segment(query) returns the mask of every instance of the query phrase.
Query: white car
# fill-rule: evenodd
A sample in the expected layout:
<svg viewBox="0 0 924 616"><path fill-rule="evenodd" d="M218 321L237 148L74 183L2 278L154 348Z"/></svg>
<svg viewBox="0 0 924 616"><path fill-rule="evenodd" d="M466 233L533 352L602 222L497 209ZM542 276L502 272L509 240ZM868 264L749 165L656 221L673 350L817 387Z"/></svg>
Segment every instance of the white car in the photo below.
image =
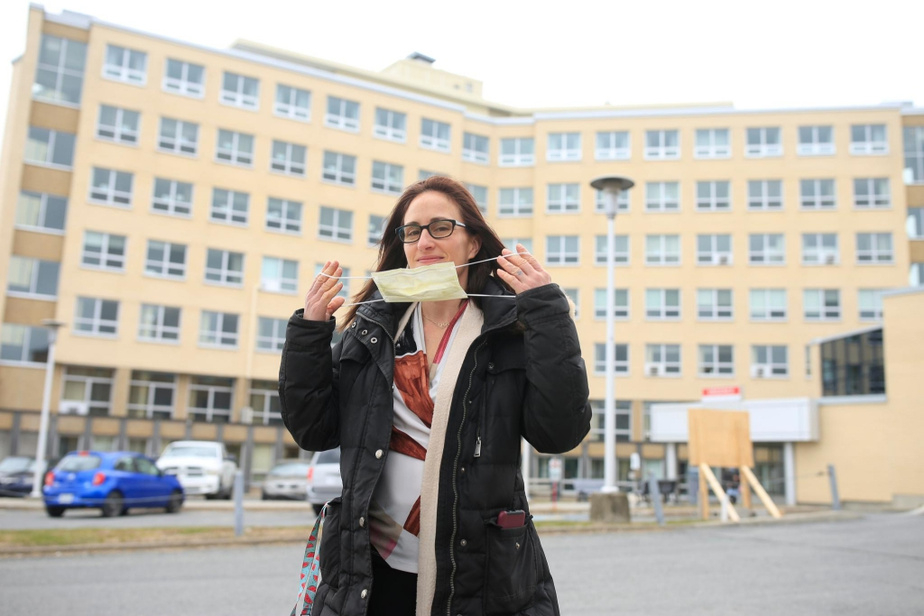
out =
<svg viewBox="0 0 924 616"><path fill-rule="evenodd" d="M342 490L342 482L340 468L340 448L317 452L313 456L307 475L307 499L312 505L316 513L320 513L325 503L334 498L341 496Z"/></svg>
<svg viewBox="0 0 924 616"><path fill-rule="evenodd" d="M184 489L187 495L204 495L207 499L218 498L231 499L237 466L234 457L229 455L223 443L215 441L176 441L167 445L156 464L166 474L175 475Z"/></svg>

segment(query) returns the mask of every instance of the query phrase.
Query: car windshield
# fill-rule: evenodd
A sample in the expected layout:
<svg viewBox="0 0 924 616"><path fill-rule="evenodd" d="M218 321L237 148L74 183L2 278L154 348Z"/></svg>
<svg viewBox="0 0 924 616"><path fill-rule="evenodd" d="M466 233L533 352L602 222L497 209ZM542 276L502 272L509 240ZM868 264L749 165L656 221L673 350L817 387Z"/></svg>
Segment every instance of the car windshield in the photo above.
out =
<svg viewBox="0 0 924 616"><path fill-rule="evenodd" d="M307 473L308 463L306 462L292 462L276 465L269 473L270 475L279 476L302 476Z"/></svg>
<svg viewBox="0 0 924 616"><path fill-rule="evenodd" d="M32 458L24 457L7 457L0 462L0 472L13 473L17 473L27 471L34 467L34 462Z"/></svg>
<svg viewBox="0 0 924 616"><path fill-rule="evenodd" d="M319 453L317 459L315 460L315 464L339 464L340 460L340 449L332 449L334 450L324 451Z"/></svg>
<svg viewBox="0 0 924 616"><path fill-rule="evenodd" d="M182 445L178 446L169 446L163 453L161 457L204 457L215 458L217 452L215 448L206 446L190 445Z"/></svg>
<svg viewBox="0 0 924 616"><path fill-rule="evenodd" d="M101 463L101 458L95 455L81 454L70 454L63 458L56 467L56 471L77 472L91 470L99 467Z"/></svg>

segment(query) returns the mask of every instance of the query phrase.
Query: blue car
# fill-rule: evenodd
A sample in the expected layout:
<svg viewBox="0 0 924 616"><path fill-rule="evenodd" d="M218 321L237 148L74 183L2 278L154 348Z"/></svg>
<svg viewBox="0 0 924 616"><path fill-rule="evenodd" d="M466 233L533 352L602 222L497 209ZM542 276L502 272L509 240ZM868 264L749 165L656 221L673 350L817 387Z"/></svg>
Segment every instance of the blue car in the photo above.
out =
<svg viewBox="0 0 924 616"><path fill-rule="evenodd" d="M120 452L76 451L64 456L54 468L45 475L43 494L47 514L52 517L60 517L68 508L100 508L103 518L126 514L129 508L165 508L168 513L178 513L186 497L182 487L175 476L165 474L156 467L154 461L138 453L126 451Z"/></svg>

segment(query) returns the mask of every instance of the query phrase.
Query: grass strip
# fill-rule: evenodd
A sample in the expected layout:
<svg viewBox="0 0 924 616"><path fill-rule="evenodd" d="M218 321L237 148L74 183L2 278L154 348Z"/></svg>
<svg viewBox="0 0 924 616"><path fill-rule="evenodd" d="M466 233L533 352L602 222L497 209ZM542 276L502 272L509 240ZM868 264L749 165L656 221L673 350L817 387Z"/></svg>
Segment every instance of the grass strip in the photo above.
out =
<svg viewBox="0 0 924 616"><path fill-rule="evenodd" d="M91 528L34 530L12 530L0 531L0 549L9 548L64 546L86 546L130 543L151 544L181 542L202 542L214 540L230 540L234 538L234 529L229 527L167 527L163 528L143 528L121 529ZM307 535L310 529L294 527L251 527L245 528L243 537L249 540L261 539L282 541Z"/></svg>

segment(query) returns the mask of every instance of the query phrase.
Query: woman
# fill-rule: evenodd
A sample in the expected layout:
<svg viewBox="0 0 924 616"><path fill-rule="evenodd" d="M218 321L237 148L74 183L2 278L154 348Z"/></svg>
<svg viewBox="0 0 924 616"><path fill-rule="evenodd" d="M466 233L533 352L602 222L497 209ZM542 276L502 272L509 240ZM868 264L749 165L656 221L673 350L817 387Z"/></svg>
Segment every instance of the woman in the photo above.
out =
<svg viewBox="0 0 924 616"><path fill-rule="evenodd" d="M590 412L586 374L567 298L535 258L518 245L516 255L507 250L486 223L469 192L458 181L434 176L408 187L391 213L379 249L376 272L453 262L460 286L473 298L405 303L383 303L373 280L365 285L345 314L343 338L331 349L335 312L344 305L338 261L328 262L306 295L305 307L290 318L279 376L283 420L301 448L318 451L341 446L342 496L329 504L320 551L322 580L314 608L319 615L559 614L557 598L542 549L529 515L520 468L520 437L525 437L539 452L560 453L576 447L589 430Z"/></svg>

